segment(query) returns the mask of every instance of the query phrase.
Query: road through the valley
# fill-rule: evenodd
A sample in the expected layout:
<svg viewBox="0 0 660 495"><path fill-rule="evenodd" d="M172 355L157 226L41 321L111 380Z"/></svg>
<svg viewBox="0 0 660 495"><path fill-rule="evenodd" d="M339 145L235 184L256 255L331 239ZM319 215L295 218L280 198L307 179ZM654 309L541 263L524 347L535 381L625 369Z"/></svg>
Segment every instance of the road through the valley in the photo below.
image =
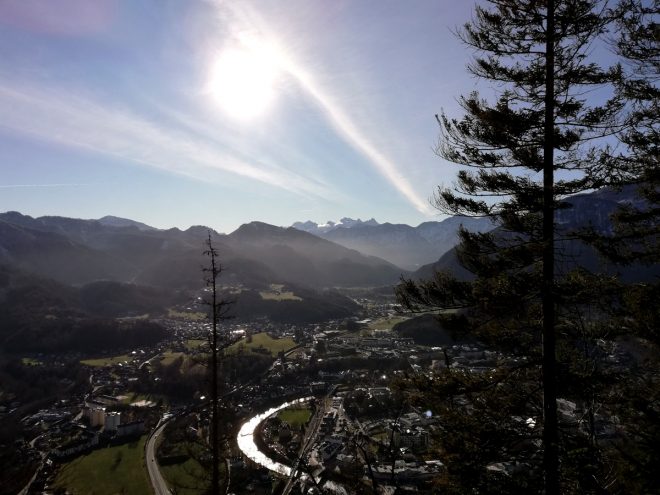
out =
<svg viewBox="0 0 660 495"><path fill-rule="evenodd" d="M171 493L160 471L156 458L156 446L159 438L162 434L169 420L163 420L157 427L148 438L145 448L145 460L150 479L155 495L170 495Z"/></svg>

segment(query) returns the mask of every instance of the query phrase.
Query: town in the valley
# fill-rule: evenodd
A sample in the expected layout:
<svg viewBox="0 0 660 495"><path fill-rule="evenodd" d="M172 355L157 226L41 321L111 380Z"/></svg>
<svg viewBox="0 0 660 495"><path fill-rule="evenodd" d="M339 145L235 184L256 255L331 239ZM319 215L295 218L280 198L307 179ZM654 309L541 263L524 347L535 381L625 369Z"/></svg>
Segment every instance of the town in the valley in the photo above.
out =
<svg viewBox="0 0 660 495"><path fill-rule="evenodd" d="M222 321L218 329L222 337L220 423L222 462L220 469L224 493L284 494L317 493L378 493L433 493L433 482L443 475L443 457L434 444L444 429L431 404L426 404L413 392L416 378L430 379L447 367L459 373L492 373L497 367L517 365L516 359L473 342L453 340L448 334L438 334L435 343L429 339L428 324L436 320L434 315L415 316L401 313L392 296L361 294L354 299L363 307L362 316L310 325L277 324L265 319L254 321ZM151 347L127 348L121 353L90 358L73 353L52 355L41 354L22 358L34 370L79 367L77 382L65 377L70 395L24 404L15 399L0 405L2 417L18 421L23 434L13 442L18 480L27 481L19 493L66 493L64 486L77 476L89 477L90 467L138 484L130 489L158 493L203 493L209 482L209 455L208 338L212 327L200 303L173 308L157 322L168 330L169 338ZM579 411L571 401L559 400L562 420L579 424ZM520 467L505 460L487 466L493 476L506 476ZM613 350L611 366L621 365L626 356ZM604 422L599 433L603 438L613 434ZM534 429L535 418L519 418ZM282 291L275 289L277 297L294 297Z"/></svg>

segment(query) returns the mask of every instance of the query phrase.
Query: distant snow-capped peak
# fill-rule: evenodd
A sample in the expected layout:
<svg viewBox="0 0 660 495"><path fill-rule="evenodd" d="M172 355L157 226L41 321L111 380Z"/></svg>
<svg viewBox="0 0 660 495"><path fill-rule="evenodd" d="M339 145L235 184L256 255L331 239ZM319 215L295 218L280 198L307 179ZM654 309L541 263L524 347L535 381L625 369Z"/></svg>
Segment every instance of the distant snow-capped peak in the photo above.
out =
<svg viewBox="0 0 660 495"><path fill-rule="evenodd" d="M315 234L324 234L338 228L352 228L360 226L376 226L380 224L373 218L363 221L360 219L354 219L347 217L345 217L336 222L331 220L329 220L321 225L312 221L296 222L291 226L294 228Z"/></svg>

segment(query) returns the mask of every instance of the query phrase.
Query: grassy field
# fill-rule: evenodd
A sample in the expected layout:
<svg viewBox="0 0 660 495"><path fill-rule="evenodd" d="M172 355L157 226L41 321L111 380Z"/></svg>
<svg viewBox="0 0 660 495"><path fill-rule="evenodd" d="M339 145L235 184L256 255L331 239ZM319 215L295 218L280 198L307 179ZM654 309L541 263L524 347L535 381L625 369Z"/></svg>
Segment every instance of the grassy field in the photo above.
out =
<svg viewBox="0 0 660 495"><path fill-rule="evenodd" d="M120 403L125 404L131 404L136 402L149 401L156 402L163 397L149 394L141 394L132 392L125 395L116 397L120 400Z"/></svg>
<svg viewBox="0 0 660 495"><path fill-rule="evenodd" d="M148 319L150 316L149 312L144 314L136 316L132 316L117 318L117 320L122 321L127 321L144 320Z"/></svg>
<svg viewBox="0 0 660 495"><path fill-rule="evenodd" d="M43 362L35 358L25 357L24 356L21 360L23 365L28 366L39 366L43 365Z"/></svg>
<svg viewBox="0 0 660 495"><path fill-rule="evenodd" d="M186 341L185 345L187 349L191 351L196 350L205 346L208 344L208 341L203 339L190 339Z"/></svg>
<svg viewBox="0 0 660 495"><path fill-rule="evenodd" d="M182 319L190 321L199 321L207 319L207 314L202 312L182 311L178 311L170 308L168 311L168 317L173 318Z"/></svg>
<svg viewBox="0 0 660 495"><path fill-rule="evenodd" d="M195 459L190 458L182 463L169 465L160 467L161 472L170 487L176 490L177 495L203 495L208 482L208 474Z"/></svg>
<svg viewBox="0 0 660 495"><path fill-rule="evenodd" d="M309 420L312 414L311 410L308 408L288 408L283 410L278 413L278 417L283 421L287 423L294 429L299 429L301 425L305 425Z"/></svg>
<svg viewBox="0 0 660 495"><path fill-rule="evenodd" d="M270 290L266 291L260 291L260 295L262 299L267 300L285 301L286 300L301 301L302 299L294 294L292 291L284 291L284 284L270 284Z"/></svg>
<svg viewBox="0 0 660 495"><path fill-rule="evenodd" d="M409 319L408 316L396 316L392 317L379 318L373 321L368 324L369 330L388 330L393 328L396 324Z"/></svg>
<svg viewBox="0 0 660 495"><path fill-rule="evenodd" d="M160 359L162 366L166 366L170 365L180 357L186 359L186 354L182 352L176 352L168 351L161 354L161 359Z"/></svg>
<svg viewBox="0 0 660 495"><path fill-rule="evenodd" d="M291 360L294 360L300 358L304 353L305 355L305 349L306 348L302 347L290 352L292 353L288 355Z"/></svg>
<svg viewBox="0 0 660 495"><path fill-rule="evenodd" d="M262 299L267 300L271 300L282 301L286 300L301 301L302 299L294 294L293 292L289 291L283 291L285 292L277 291L260 291L260 295Z"/></svg>
<svg viewBox="0 0 660 495"><path fill-rule="evenodd" d="M252 336L252 342L248 342L248 338L244 338L230 346L226 351L229 354L237 353L242 344L244 351L247 351L262 347L266 348L272 355L276 355L279 351L286 351L296 346L296 344L291 338L275 339L271 338L266 332L262 333L259 333Z"/></svg>
<svg viewBox="0 0 660 495"><path fill-rule="evenodd" d="M377 441L389 443L391 436L391 434L385 431L382 432L370 435L371 438Z"/></svg>
<svg viewBox="0 0 660 495"><path fill-rule="evenodd" d="M129 362L133 360L135 356L125 354L118 356L94 359L81 360L81 364L96 367L102 367L114 365L120 363Z"/></svg>
<svg viewBox="0 0 660 495"><path fill-rule="evenodd" d="M96 450L89 454L77 458L63 466L58 475L55 482L56 487L65 489L73 495L111 495L120 494L143 495L151 495L151 489L143 458L146 435L137 441L117 446Z"/></svg>
<svg viewBox="0 0 660 495"><path fill-rule="evenodd" d="M189 456L184 462L175 464L161 465L160 469L171 490L178 495L203 495L210 484L210 472L205 470L199 462L208 453L199 443L190 443L185 441L176 444L173 454L185 454ZM223 480L226 475L226 466L223 455L220 464L220 476Z"/></svg>

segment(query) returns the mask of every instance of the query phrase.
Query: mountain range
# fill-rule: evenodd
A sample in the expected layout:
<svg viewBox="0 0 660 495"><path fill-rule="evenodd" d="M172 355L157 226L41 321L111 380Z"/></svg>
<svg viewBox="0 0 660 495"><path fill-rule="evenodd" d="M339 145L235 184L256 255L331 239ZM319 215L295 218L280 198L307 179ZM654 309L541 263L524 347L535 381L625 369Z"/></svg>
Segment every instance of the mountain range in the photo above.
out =
<svg viewBox="0 0 660 495"><path fill-rule="evenodd" d="M404 224L379 223L373 218L366 221L343 218L338 222L329 221L324 224L317 224L311 221L293 223L292 227L312 234L351 249L387 260L391 263L407 270L415 270L426 264L436 261L459 241L457 235L460 225L469 231L480 232L491 230L494 226L488 218L450 217L444 220L425 222L415 227Z"/></svg>
<svg viewBox="0 0 660 495"><path fill-rule="evenodd" d="M409 273L406 269L417 268L414 277L428 277L433 270L445 268L463 275L453 248L461 225L469 230L482 232L494 228L489 220L453 217L439 222L426 222L414 227L402 224L380 223L373 219L365 221L344 218L339 222L320 225L310 222L297 222L291 227L279 227L256 221L242 225L231 234L220 234L203 226L193 226L186 230L175 228L162 230L131 220L107 216L97 220L88 220L51 216L35 218L16 212L0 213L0 263L65 284L80 286L101 280L172 289L197 289L204 285L201 267L209 263L202 254L209 234L224 266L221 283L230 286L242 286L258 290L274 283L317 289L328 287L371 287L392 285ZM631 188L619 192L607 190L573 196L565 201L573 206L558 210L557 223L560 230L589 225L604 233L610 229L609 216L621 202L636 201ZM601 261L592 250L574 241L563 245L577 264L595 269ZM633 267L626 271L633 278L644 275L635 273Z"/></svg>
<svg viewBox="0 0 660 495"><path fill-rule="evenodd" d="M310 323L356 316L361 309L355 301L330 287L377 287L388 292L401 276L428 280L435 271L446 270L465 280L473 276L459 264L454 244L460 224L472 230L486 230L493 225L471 219L452 218L439 222L426 222L416 227L348 219L332 224L298 223L288 229L259 222L246 223L230 234L220 234L203 226L162 230L131 220L114 217L87 220L50 216L35 218L16 212L0 213L0 348L43 352L69 345L82 349L110 348L127 338L136 338L135 342L149 342L162 336L162 328L145 323L138 325L139 333L127 335L127 330L117 317L145 315L166 315L171 308L190 306L193 295L205 286L203 268L210 261L203 255L209 235L224 267L219 280L223 297L235 299L234 316L244 319L264 318L285 323ZM619 192L603 191L573 196L565 201L572 206L558 210L556 219L560 235L577 227L590 226L601 232L611 231L610 215L621 203L637 201L629 188ZM622 280L645 281L660 276L658 266L606 266L594 250L574 239L558 241L558 273L578 266L619 275ZM393 263L417 265L426 255L435 260L409 273ZM97 318L102 320L103 338L99 338ZM506 237L507 233L494 228L495 235ZM418 338L432 338L425 333ZM283 293L293 297L276 297Z"/></svg>
<svg viewBox="0 0 660 495"><path fill-rule="evenodd" d="M395 283L403 271L385 260L363 254L297 229L277 227L260 222L245 224L229 235L219 234L199 225L183 231L178 229L159 230L133 221L108 217L98 220L87 220L48 216L35 218L15 212L0 213L0 262L68 285L81 285L100 280L105 280L168 288L198 288L204 285L201 267L208 263L202 254L209 232L226 270L221 280L229 285L242 284L251 287L265 287L272 283L288 283L312 287L343 286L375 286Z"/></svg>
<svg viewBox="0 0 660 495"><path fill-rule="evenodd" d="M605 234L612 233L611 215L623 204L640 205L633 186L628 186L621 190L603 189L594 192L575 195L564 199L564 207L557 210L555 218L558 237L556 244L556 273L564 273L578 266L594 272L604 273L618 276L621 280L629 282L651 281L660 276L660 267L637 264L625 265L615 265L606 261L591 247L576 239L570 232L586 227L592 227L595 231ZM413 272L412 278L419 280L430 279L435 271L449 271L461 279L467 280L473 277L459 262L455 248L451 248L436 261L425 265ZM493 232L504 237L507 234L496 228Z"/></svg>
<svg viewBox="0 0 660 495"><path fill-rule="evenodd" d="M219 279L221 297L236 301L231 314L241 319L265 318L285 323L311 323L354 316L360 308L353 300L337 292L322 288L337 286L381 286L394 284L402 273L401 269L381 259L365 255L299 230L254 222L244 225L227 236L201 226L192 227L184 231L177 229L160 230L131 220L106 217L95 221L50 216L35 218L15 212L0 213L0 348L44 352L62 348L62 342L87 342L82 348L91 351L100 345L107 350L127 339L99 338L93 329L97 319L103 319L106 336L124 335L125 325L113 322L115 318L148 314L154 317L168 314L168 309L190 306L194 295L206 285L202 268L210 263L203 254L209 234L224 269ZM161 335L161 329L137 322L144 342ZM265 296L274 292L272 284L279 284L279 290L296 295L282 300Z"/></svg>

